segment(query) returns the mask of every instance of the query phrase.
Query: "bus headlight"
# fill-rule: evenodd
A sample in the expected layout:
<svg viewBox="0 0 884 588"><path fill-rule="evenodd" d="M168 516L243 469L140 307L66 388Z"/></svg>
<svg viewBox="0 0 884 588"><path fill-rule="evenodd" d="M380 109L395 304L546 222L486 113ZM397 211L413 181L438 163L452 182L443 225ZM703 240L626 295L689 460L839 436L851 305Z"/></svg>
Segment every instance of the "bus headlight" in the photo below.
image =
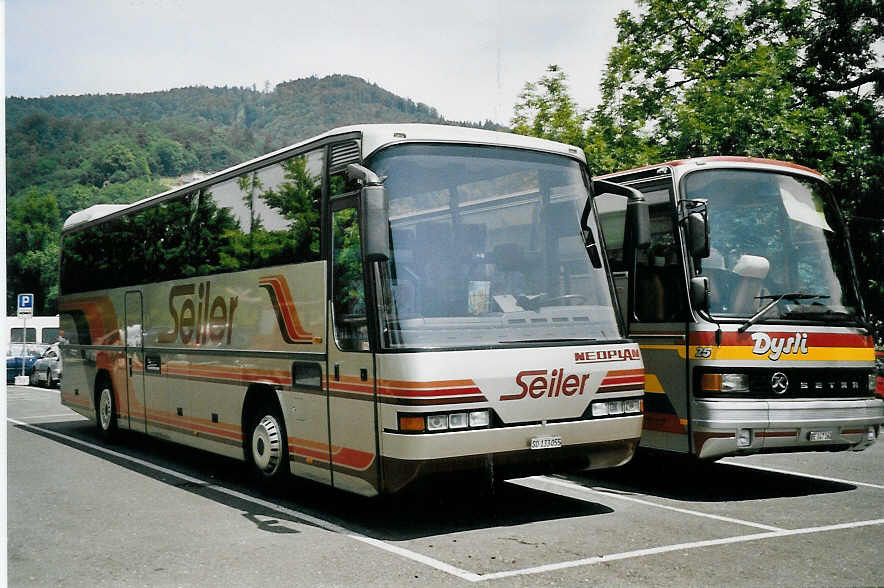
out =
<svg viewBox="0 0 884 588"><path fill-rule="evenodd" d="M467 428L468 424L468 417L467 413L453 413L449 415L449 428L453 430L456 429L462 429Z"/></svg>
<svg viewBox="0 0 884 588"><path fill-rule="evenodd" d="M591 404L591 413L593 417L616 416L631 414L638 414L642 412L642 399L632 399L601 401L597 401Z"/></svg>
<svg viewBox="0 0 884 588"><path fill-rule="evenodd" d="M749 378L747 374L733 373L724 373L716 374L703 374L701 378L701 389L708 392L725 392L730 393L749 392Z"/></svg>
<svg viewBox="0 0 884 588"><path fill-rule="evenodd" d="M480 410L445 413L417 414L411 413L398 413L398 431L404 433L432 433L448 431L461 431L471 429L489 428L491 423L490 410Z"/></svg>
<svg viewBox="0 0 884 588"><path fill-rule="evenodd" d="M490 412L486 409L481 411L473 411L469 413L469 424L471 428L482 428L490 426Z"/></svg>
<svg viewBox="0 0 884 588"><path fill-rule="evenodd" d="M877 376L874 372L869 374L868 379L868 387L869 391L874 393L876 389L877 381Z"/></svg>
<svg viewBox="0 0 884 588"><path fill-rule="evenodd" d="M441 431L449 429L449 417L446 413L442 415L429 415L426 417L427 423L427 431Z"/></svg>
<svg viewBox="0 0 884 588"><path fill-rule="evenodd" d="M630 414L635 413L642 413L642 399L629 399L623 401L623 405L624 413Z"/></svg>

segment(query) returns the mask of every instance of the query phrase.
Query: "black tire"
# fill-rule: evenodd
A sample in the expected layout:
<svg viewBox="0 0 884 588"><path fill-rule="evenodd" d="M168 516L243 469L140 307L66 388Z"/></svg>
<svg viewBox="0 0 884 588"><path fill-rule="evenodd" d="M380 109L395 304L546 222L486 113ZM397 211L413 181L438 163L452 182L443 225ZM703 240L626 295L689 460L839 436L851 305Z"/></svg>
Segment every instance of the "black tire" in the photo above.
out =
<svg viewBox="0 0 884 588"><path fill-rule="evenodd" d="M99 434L107 441L113 440L117 432L117 424L115 400L112 385L108 379L102 379L97 387L95 398L96 424Z"/></svg>
<svg viewBox="0 0 884 588"><path fill-rule="evenodd" d="M265 403L253 412L247 430L248 437L246 441L246 457L253 475L261 486L267 488L280 486L288 477L290 471L287 436L284 420L278 407L270 403Z"/></svg>
<svg viewBox="0 0 884 588"><path fill-rule="evenodd" d="M51 370L50 368L47 368L46 373L46 387L50 389L55 387L52 379Z"/></svg>

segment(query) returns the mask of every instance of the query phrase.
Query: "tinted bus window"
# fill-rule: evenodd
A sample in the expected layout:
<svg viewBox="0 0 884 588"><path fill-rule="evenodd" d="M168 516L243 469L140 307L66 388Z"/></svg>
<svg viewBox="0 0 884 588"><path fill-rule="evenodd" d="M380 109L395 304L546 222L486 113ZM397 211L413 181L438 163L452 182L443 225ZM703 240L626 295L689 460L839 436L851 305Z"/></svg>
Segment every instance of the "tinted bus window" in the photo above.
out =
<svg viewBox="0 0 884 588"><path fill-rule="evenodd" d="M317 150L220 183L204 191L201 195L197 214L199 218L198 230L201 236L199 248L221 252L214 267L210 264L202 269L205 274L319 260L321 183L324 150Z"/></svg>
<svg viewBox="0 0 884 588"><path fill-rule="evenodd" d="M277 265L319 260L320 254L321 182L325 150L319 149L240 176L166 202L66 235L63 246L61 278L61 292L69 293L112 288Z"/></svg>

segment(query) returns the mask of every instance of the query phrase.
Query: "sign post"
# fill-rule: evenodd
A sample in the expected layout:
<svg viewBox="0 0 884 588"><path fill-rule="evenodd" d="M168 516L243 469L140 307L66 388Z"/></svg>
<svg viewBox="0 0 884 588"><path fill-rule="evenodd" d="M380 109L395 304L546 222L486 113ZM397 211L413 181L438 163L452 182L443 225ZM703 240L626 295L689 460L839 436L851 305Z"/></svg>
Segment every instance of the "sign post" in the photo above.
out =
<svg viewBox="0 0 884 588"><path fill-rule="evenodd" d="M23 344L22 351L22 360L21 375L15 377L15 385L25 385L29 384L29 377L25 374L27 351L27 318L33 317L35 297L32 293L17 294L17 317L23 319L23 335L22 340Z"/></svg>

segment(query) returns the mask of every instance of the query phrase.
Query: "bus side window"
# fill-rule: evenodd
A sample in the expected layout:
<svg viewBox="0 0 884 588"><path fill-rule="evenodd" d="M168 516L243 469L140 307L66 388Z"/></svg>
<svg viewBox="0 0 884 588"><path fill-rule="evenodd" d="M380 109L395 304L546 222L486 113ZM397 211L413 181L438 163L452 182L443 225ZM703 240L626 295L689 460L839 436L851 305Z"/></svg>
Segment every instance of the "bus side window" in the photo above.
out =
<svg viewBox="0 0 884 588"><path fill-rule="evenodd" d="M333 240L333 298L335 338L340 349L344 351L365 351L369 350L361 249L358 214L355 208L347 208L333 212L332 220Z"/></svg>

